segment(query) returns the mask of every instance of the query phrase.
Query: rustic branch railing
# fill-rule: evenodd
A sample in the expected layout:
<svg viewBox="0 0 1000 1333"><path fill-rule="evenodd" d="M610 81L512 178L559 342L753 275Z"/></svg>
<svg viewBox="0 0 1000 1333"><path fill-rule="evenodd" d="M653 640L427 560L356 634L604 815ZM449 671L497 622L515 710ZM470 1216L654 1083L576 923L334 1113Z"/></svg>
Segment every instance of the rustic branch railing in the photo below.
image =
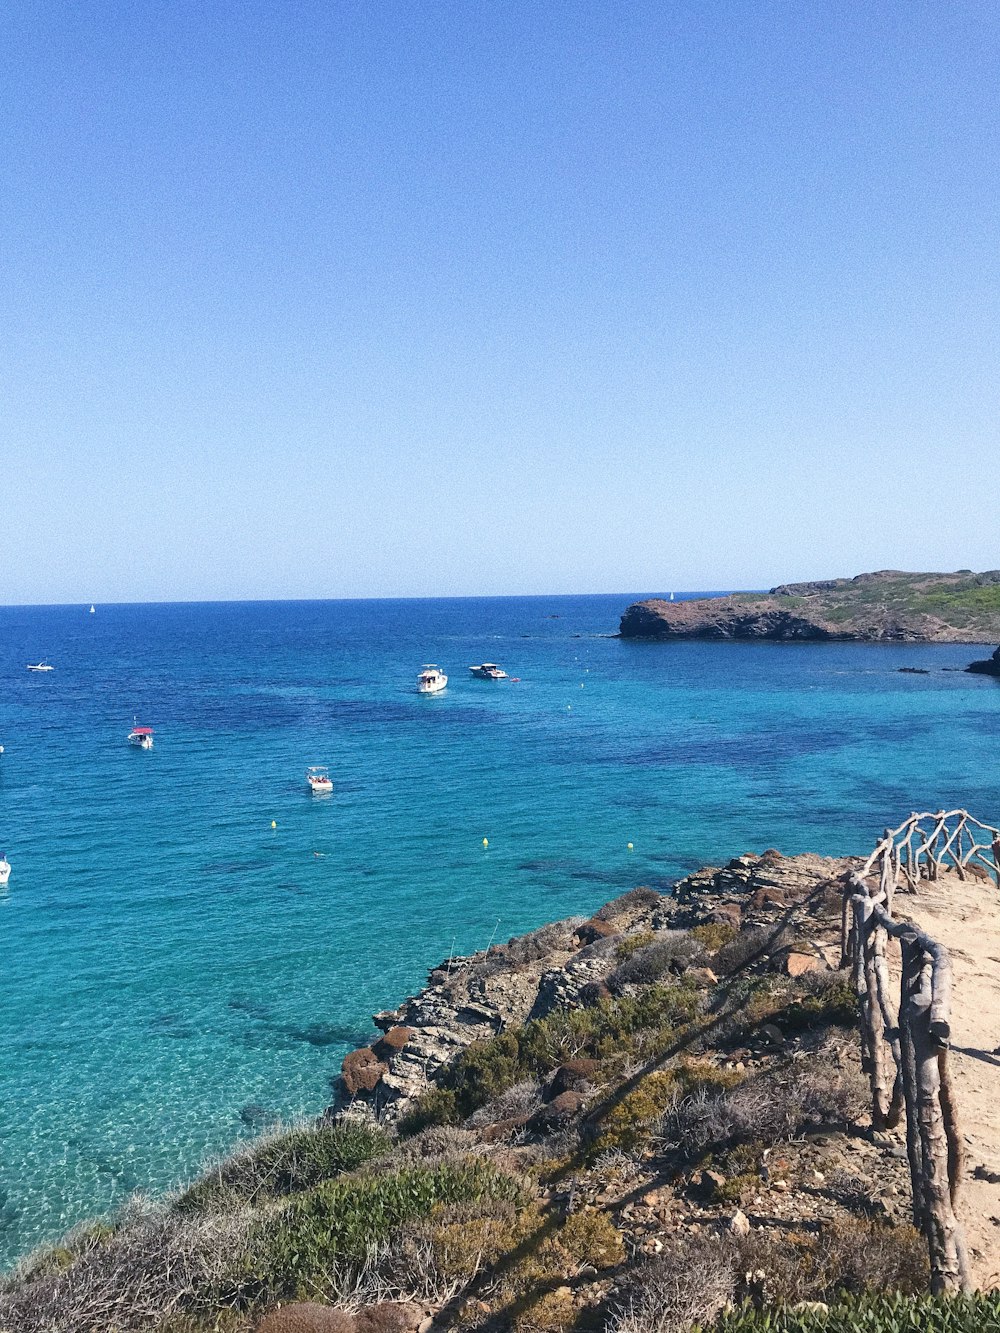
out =
<svg viewBox="0 0 1000 1333"><path fill-rule="evenodd" d="M963 1172L963 1148L948 1064L952 975L948 950L911 924L895 920L891 910L897 888L917 894L921 881L936 881L943 871L952 871L964 880L973 875L1000 883L1000 830L974 819L963 809L946 812L913 814L895 830L887 830L861 869L847 877L843 897L841 925L842 966L850 966L859 1001L862 1061L871 1082L873 1128L879 1130L896 1127L905 1116L907 1153L911 1174L914 1222L927 1238L934 1292L969 1290L971 1286L962 1231L954 1211ZM902 954L898 1001L894 995L887 953L889 938L897 940Z"/></svg>

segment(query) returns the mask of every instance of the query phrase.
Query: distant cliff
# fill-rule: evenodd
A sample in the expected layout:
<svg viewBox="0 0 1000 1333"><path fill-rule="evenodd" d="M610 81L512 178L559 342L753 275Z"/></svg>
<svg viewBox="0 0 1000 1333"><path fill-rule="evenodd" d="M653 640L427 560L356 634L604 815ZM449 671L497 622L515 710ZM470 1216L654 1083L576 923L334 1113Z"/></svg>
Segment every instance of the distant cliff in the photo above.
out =
<svg viewBox="0 0 1000 1333"><path fill-rule="evenodd" d="M965 570L950 574L881 571L825 581L779 585L768 592L739 594L677 602L652 599L630 605L621 617L620 632L622 638L672 639L687 638L800 641L817 640L995 643L1000 637L1000 569L978 574Z"/></svg>

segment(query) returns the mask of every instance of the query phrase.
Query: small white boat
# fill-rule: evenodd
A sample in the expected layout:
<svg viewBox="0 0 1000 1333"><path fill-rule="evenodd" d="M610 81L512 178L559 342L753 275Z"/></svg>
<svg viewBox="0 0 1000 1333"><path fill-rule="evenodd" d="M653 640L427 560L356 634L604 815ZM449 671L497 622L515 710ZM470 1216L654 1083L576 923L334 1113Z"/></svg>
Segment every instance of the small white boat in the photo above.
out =
<svg viewBox="0 0 1000 1333"><path fill-rule="evenodd" d="M333 791L333 783L329 776L327 766L309 766L306 771L306 781L314 795L328 793Z"/></svg>
<svg viewBox="0 0 1000 1333"><path fill-rule="evenodd" d="M90 614L95 614L96 609L94 604L91 604L89 611Z"/></svg>
<svg viewBox="0 0 1000 1333"><path fill-rule="evenodd" d="M48 672L54 670L53 666L47 663L44 660L36 664L27 664L27 670L35 672Z"/></svg>
<svg viewBox="0 0 1000 1333"><path fill-rule="evenodd" d="M135 725L128 735L127 740L131 746L145 750L151 750L153 747L153 729L149 727Z"/></svg>
<svg viewBox="0 0 1000 1333"><path fill-rule="evenodd" d="M493 663L482 663L482 664L471 666L470 670L473 676L480 679L497 680L509 679L507 673Z"/></svg>
<svg viewBox="0 0 1000 1333"><path fill-rule="evenodd" d="M428 664L423 667L418 677L416 686L417 692L424 694L433 694L441 691L447 686L448 678L436 665Z"/></svg>
<svg viewBox="0 0 1000 1333"><path fill-rule="evenodd" d="M11 875L12 868L4 853L0 853L0 886L6 885Z"/></svg>

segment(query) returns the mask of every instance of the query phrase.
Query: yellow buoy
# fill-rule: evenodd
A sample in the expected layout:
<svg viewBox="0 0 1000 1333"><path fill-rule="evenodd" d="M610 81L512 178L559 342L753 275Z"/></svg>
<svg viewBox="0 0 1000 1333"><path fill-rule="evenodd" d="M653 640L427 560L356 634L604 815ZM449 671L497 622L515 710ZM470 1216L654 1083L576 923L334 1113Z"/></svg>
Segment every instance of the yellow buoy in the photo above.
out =
<svg viewBox="0 0 1000 1333"><path fill-rule="evenodd" d="M272 820L271 823L272 830L275 830L277 827L276 821Z"/></svg>
<svg viewBox="0 0 1000 1333"><path fill-rule="evenodd" d="M627 844L627 848L630 852L631 851L635 848L633 848L633 844L632 842L628 842Z"/></svg>
<svg viewBox="0 0 1000 1333"><path fill-rule="evenodd" d="M482 840L482 846L486 849L489 845L488 838L484 837Z"/></svg>

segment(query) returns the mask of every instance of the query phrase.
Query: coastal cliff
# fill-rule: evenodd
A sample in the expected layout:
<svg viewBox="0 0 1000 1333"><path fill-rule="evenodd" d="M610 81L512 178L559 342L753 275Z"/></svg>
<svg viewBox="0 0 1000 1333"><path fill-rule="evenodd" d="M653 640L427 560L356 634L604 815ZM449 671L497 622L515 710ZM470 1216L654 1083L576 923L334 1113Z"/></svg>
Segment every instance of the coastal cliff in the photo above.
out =
<svg viewBox="0 0 1000 1333"><path fill-rule="evenodd" d="M651 599L630 605L621 617L620 637L664 640L686 638L797 641L949 642L990 643L1000 638L1000 570L975 573L968 571L946 574L881 571L825 581L780 585L765 593L742 593L678 602Z"/></svg>
<svg viewBox="0 0 1000 1333"><path fill-rule="evenodd" d="M872 1133L870 1090L859 1061L856 991L838 961L843 878L857 862L767 851L689 876L666 895L639 887L585 918L572 918L432 969L425 990L378 1016L371 1042L344 1057L333 1104L320 1121L282 1128L246 1146L160 1205L139 1200L117 1219L77 1229L61 1245L38 1252L0 1290L0 1330L9 1333L428 1333L451 1328L466 1333L680 1333L694 1328L732 1333L908 1327L932 1333L937 1306L915 1299L929 1281L925 1245L912 1225L906 1148L900 1133ZM1000 1301L984 1297L962 1323L951 1307L947 1329L965 1333L1000 1315Z"/></svg>

